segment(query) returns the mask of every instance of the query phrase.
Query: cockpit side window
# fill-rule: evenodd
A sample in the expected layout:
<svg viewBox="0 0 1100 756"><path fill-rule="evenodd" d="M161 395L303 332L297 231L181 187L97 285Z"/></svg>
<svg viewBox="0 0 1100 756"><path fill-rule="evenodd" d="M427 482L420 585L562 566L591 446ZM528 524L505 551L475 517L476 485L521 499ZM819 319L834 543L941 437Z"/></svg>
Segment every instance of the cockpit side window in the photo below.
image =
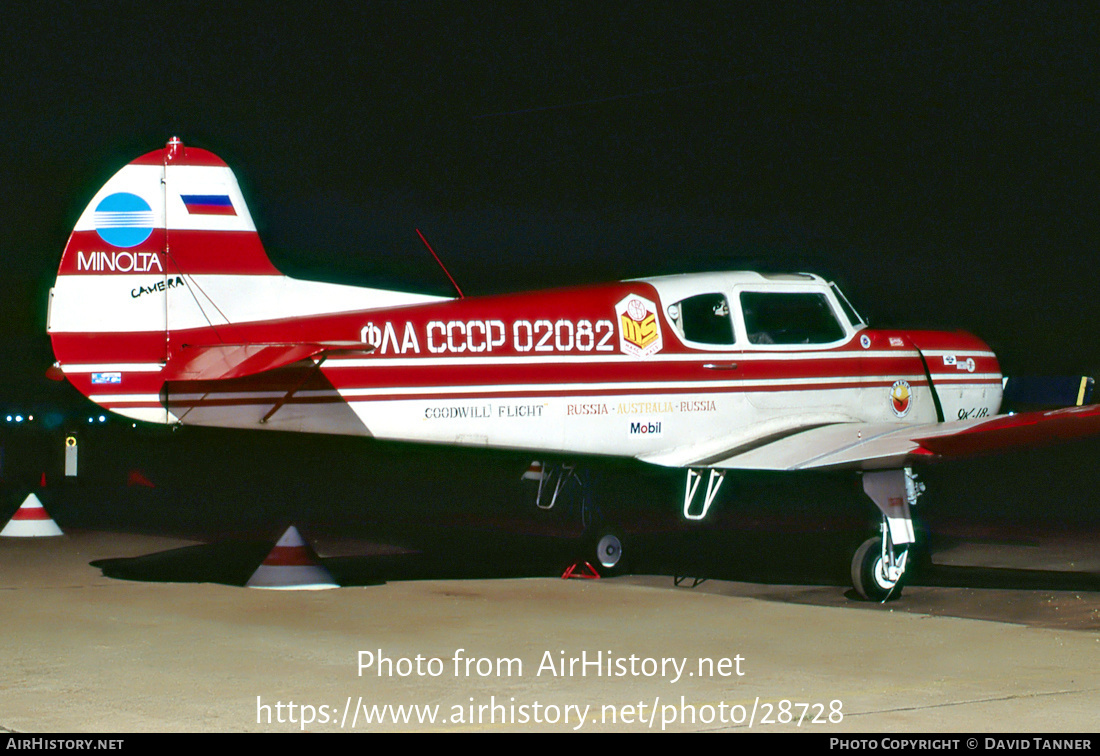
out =
<svg viewBox="0 0 1100 756"><path fill-rule="evenodd" d="M845 332L832 310L825 294L812 292L741 292L740 299L749 343L762 345L821 344L834 342L844 338Z"/></svg>
<svg viewBox="0 0 1100 756"><path fill-rule="evenodd" d="M735 341L728 301L720 292L693 296L669 306L668 313L670 319L685 340L702 344L721 345L731 345Z"/></svg>

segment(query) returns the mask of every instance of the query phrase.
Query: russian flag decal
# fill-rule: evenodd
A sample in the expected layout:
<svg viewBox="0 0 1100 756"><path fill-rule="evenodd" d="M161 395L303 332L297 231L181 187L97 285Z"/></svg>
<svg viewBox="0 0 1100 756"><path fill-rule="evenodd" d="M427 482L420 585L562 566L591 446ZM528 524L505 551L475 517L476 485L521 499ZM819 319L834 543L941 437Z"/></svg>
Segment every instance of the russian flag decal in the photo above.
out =
<svg viewBox="0 0 1100 756"><path fill-rule="evenodd" d="M180 195L189 215L214 215L237 216L231 201L227 195Z"/></svg>

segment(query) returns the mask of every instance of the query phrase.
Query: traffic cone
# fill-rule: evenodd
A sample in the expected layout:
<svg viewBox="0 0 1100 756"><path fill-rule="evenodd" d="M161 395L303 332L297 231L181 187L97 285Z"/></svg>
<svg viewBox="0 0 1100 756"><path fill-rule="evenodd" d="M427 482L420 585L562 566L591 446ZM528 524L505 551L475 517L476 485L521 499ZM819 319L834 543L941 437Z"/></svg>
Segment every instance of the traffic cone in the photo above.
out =
<svg viewBox="0 0 1100 756"><path fill-rule="evenodd" d="M255 588L297 590L319 590L339 587L330 574L320 563L314 551L303 539L295 527L291 526L278 541L270 553L248 581L245 586Z"/></svg>
<svg viewBox="0 0 1100 756"><path fill-rule="evenodd" d="M0 536L11 537L40 537L59 536L64 534L47 512L41 502L35 494L31 492L0 533Z"/></svg>

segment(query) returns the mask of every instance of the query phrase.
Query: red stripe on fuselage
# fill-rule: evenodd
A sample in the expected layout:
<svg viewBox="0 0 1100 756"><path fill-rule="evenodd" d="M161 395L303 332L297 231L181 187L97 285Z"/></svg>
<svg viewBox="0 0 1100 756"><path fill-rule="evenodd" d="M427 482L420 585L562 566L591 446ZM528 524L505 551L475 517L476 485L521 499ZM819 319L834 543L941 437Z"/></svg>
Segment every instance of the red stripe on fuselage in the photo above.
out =
<svg viewBox="0 0 1100 756"><path fill-rule="evenodd" d="M918 358L886 358L862 361L813 354L805 359L746 360L736 355L724 355L720 358L702 355L692 359L661 361L590 361L563 356L547 362L512 358L499 362L470 360L470 365L461 365L461 358L442 365L422 364L394 366L381 362L376 365L360 364L354 367L342 367L339 358L325 363L325 372L338 388L396 386L466 386L539 383L578 383L694 382L717 383L755 381L784 381L875 377L892 382L898 377L923 376L921 364ZM736 369L710 369L706 365L737 363Z"/></svg>
<svg viewBox="0 0 1100 756"><path fill-rule="evenodd" d="M603 388L579 385L575 388L546 388L537 386L521 389L493 389L489 386L485 391L465 392L448 391L446 387L430 391L419 391L397 387L383 394L355 395L355 389L348 389L350 396L342 397L338 395L306 397L295 395L287 404L322 404L338 402L424 400L464 400L475 401L488 398L534 399L591 396L628 398L635 396L670 395L713 395L752 392L773 392L782 391L815 392L859 388L889 388L891 381L873 383L858 382L774 387L755 387L719 386L687 388L637 386L621 388ZM169 408L197 406L238 406L272 404L280 399L265 392L186 391L172 394L169 399ZM102 402L107 406L160 406L138 401L112 401L105 397ZM912 386L928 385L913 381ZM241 394L228 398L227 393ZM198 396L195 400L185 397Z"/></svg>

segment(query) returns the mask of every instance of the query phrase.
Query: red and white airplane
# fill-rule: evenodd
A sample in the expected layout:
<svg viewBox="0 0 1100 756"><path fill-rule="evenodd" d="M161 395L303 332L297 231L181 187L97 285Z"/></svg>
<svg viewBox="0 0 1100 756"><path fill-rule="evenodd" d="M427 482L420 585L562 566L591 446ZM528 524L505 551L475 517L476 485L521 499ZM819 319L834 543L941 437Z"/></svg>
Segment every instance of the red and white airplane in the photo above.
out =
<svg viewBox="0 0 1100 756"><path fill-rule="evenodd" d="M368 436L382 439L530 451L548 457L615 456L686 470L683 516L704 518L728 470L860 470L865 491L882 513L881 534L864 542L852 560L853 583L863 596L882 600L897 592L915 535L910 512L921 490L911 465L1100 432L1100 405L1000 416L1003 381L996 357L985 342L961 332L871 330L834 285L816 275L725 272L638 279L594 286L498 296L448 298L291 279L274 268L265 253L233 172L215 154L173 140L126 165L93 197L70 236L51 295L48 326L58 366L82 394L115 413L146 422ZM551 505L562 480L539 472L539 505ZM620 544L604 539L602 562L614 563Z"/></svg>

